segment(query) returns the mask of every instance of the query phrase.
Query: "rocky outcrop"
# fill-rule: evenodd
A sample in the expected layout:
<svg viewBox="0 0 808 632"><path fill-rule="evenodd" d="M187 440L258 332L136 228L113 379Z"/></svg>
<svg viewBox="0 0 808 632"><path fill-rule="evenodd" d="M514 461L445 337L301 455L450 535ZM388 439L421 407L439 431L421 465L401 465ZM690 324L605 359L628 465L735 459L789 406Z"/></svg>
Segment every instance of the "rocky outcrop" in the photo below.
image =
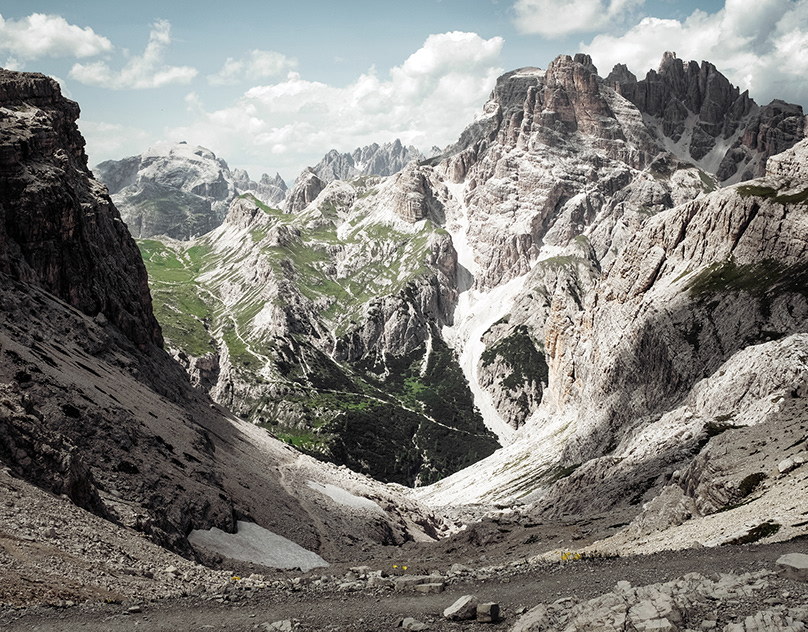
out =
<svg viewBox="0 0 808 632"><path fill-rule="evenodd" d="M241 193L251 192L258 199L268 205L274 207L279 207L284 200L288 192L288 187L278 172L271 178L267 173L263 174L257 183L250 180L248 173L244 170L235 168L232 172L233 179L237 190Z"/></svg>
<svg viewBox="0 0 808 632"><path fill-rule="evenodd" d="M266 204L276 206L283 200L286 193L286 185L278 174L272 179L265 173L258 183L251 181L246 171L237 169L231 172L226 162L206 148L181 142L174 144L157 144L140 155L117 160L106 161L94 167L98 179L106 185L131 233L138 239L162 235L177 239L186 239L206 233L220 225L232 200L239 194L249 193Z"/></svg>
<svg viewBox="0 0 808 632"><path fill-rule="evenodd" d="M320 193L326 186L326 182L319 178L315 172L310 169L306 169L298 178L289 193L285 203L285 209L290 213L295 213L302 210L317 198Z"/></svg>
<svg viewBox="0 0 808 632"><path fill-rule="evenodd" d="M779 598L770 599L771 606L755 609L739 623L731 622L737 618L716 605L743 602L761 592L767 593L774 582L773 572L764 571L756 573L727 574L711 577L691 573L669 582L634 587L628 581L620 581L610 592L586 601L568 598L537 606L521 617L513 628L513 632L542 632L556 630L579 632L596 629L606 632L615 632L628 629L674 632L696 629L718 629L735 632L754 632L760 630L783 632L802 629L808 620L808 609L803 605L795 607L779 604Z"/></svg>
<svg viewBox="0 0 808 632"><path fill-rule="evenodd" d="M0 191L0 271L16 279L40 286L86 314L109 320L141 347L163 344L160 328L153 316L146 272L136 246L102 185L93 179L88 169L83 140L75 124L80 111L76 103L63 97L56 82L42 75L0 71Z"/></svg>
<svg viewBox="0 0 808 632"><path fill-rule="evenodd" d="M406 222L413 223L429 218L438 224L444 223L444 215L442 205L434 196L429 181L430 172L428 168L420 167L413 164L393 177L393 185L395 192L392 202L394 213Z"/></svg>

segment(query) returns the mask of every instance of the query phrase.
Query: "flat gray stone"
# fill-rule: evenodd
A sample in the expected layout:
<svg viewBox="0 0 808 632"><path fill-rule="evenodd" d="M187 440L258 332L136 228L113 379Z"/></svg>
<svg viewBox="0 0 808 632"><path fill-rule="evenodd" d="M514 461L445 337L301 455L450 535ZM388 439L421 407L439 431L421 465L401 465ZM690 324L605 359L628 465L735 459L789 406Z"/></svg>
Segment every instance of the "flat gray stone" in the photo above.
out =
<svg viewBox="0 0 808 632"><path fill-rule="evenodd" d="M427 583L431 581L430 576L420 575L413 575L411 576L403 576L395 577L393 580L396 591L411 590L417 585Z"/></svg>
<svg viewBox="0 0 808 632"><path fill-rule="evenodd" d="M799 581L808 582L808 555L800 553L790 553L782 556L776 562L780 570L781 575L789 579Z"/></svg>
<svg viewBox="0 0 808 632"><path fill-rule="evenodd" d="M444 610L443 615L446 619L453 620L470 620L475 618L478 603L478 599L473 595L465 595L456 600L453 604Z"/></svg>

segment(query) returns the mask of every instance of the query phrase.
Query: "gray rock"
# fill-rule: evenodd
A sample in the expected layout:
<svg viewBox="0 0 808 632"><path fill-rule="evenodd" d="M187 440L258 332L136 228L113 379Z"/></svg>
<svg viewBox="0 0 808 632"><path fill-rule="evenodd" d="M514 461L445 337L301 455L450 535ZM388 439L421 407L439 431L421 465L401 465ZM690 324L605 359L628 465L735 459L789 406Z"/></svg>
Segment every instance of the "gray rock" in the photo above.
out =
<svg viewBox="0 0 808 632"><path fill-rule="evenodd" d="M263 628L269 632L292 632L294 627L292 621L288 619L284 620L281 620L269 623L264 623Z"/></svg>
<svg viewBox="0 0 808 632"><path fill-rule="evenodd" d="M786 474L796 469L801 466L804 462L804 457L800 455L796 456L789 457L779 462L777 467L780 474Z"/></svg>
<svg viewBox="0 0 808 632"><path fill-rule="evenodd" d="M472 595L466 595L461 597L443 611L444 618L457 621L462 620L470 620L475 618L477 613L477 606L479 602L476 596Z"/></svg>
<svg viewBox="0 0 808 632"><path fill-rule="evenodd" d="M423 575L412 575L408 576L400 576L392 579L396 591L412 590L418 585L427 583L431 581L431 577Z"/></svg>
<svg viewBox="0 0 808 632"><path fill-rule="evenodd" d="M428 625L415 619L411 617L406 617L399 622L399 626L406 630L417 632L430 629Z"/></svg>
<svg viewBox="0 0 808 632"><path fill-rule="evenodd" d="M442 582L430 582L417 585L414 588L417 592L430 594L434 594L443 592L445 588L445 584Z"/></svg>
<svg viewBox="0 0 808 632"><path fill-rule="evenodd" d="M485 602L477 605L476 610L476 618L478 622L487 623L495 623L499 620L500 614L500 607L498 603L492 602Z"/></svg>
<svg viewBox="0 0 808 632"><path fill-rule="evenodd" d="M782 575L787 578L799 581L808 582L808 555L800 553L791 553L781 556L776 562Z"/></svg>

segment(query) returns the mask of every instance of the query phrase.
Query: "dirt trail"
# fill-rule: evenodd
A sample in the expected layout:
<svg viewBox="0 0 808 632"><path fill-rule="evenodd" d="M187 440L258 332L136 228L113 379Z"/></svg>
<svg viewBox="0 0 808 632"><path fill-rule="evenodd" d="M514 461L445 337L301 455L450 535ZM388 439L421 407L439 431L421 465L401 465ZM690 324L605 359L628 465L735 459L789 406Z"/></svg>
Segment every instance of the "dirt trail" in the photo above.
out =
<svg viewBox="0 0 808 632"><path fill-rule="evenodd" d="M667 581L691 572L710 574L721 572L743 573L774 569L777 557L786 552L805 551L808 546L804 541L770 545L688 550L636 557L586 560L503 571L488 579L472 579L448 586L445 592L438 594L367 590L350 593L301 587L299 592L284 590L238 592L237 602L220 602L193 597L141 604L142 613L126 614L129 604L84 605L60 610L33 610L14 620L9 612L0 617L0 628L11 631L31 630L48 631L64 630L115 631L121 630L172 631L215 629L240 630L264 629L261 624L286 619L298 619L301 630L341 630L361 632L395 630L399 619L410 616L427 623L433 631L477 629L507 630L515 623L520 609L570 596L587 599L610 591L619 580L626 580L637 586ZM453 623L441 619L441 611L463 594L476 594L480 600L500 602L505 618L499 624ZM774 578L770 589L725 613L728 622L760 609L765 600L785 593L796 603L808 601L808 584Z"/></svg>

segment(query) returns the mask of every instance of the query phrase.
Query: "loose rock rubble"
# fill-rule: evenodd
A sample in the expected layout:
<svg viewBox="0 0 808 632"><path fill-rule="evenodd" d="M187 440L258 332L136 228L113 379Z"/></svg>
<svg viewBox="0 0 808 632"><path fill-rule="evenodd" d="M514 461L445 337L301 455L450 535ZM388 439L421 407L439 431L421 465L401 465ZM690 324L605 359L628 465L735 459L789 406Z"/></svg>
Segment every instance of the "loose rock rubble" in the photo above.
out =
<svg viewBox="0 0 808 632"><path fill-rule="evenodd" d="M758 573L737 575L723 574L713 578L694 573L688 574L675 581L635 588L627 581L619 581L613 591L596 598L579 603L570 598L564 598L550 604L541 604L524 615L513 628L513 632L582 632L586 631L621 632L630 629L639 632L693 632L697 630L721 630L725 632L798 632L808 629L808 600L800 604L791 603L786 594L768 600L773 606L743 617L737 606L769 587L769 581L775 574L767 570Z"/></svg>

